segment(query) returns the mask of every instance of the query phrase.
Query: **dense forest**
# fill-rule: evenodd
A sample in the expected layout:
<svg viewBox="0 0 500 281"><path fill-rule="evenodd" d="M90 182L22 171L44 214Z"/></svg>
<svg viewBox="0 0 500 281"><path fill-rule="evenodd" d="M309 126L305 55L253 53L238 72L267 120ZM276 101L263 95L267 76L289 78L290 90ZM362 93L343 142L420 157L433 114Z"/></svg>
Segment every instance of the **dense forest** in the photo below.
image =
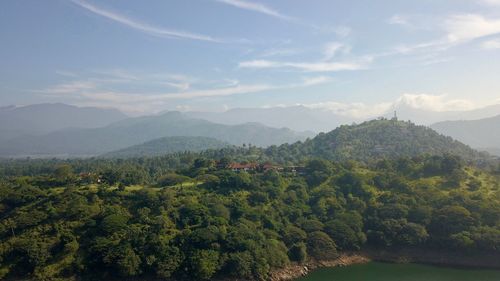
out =
<svg viewBox="0 0 500 281"><path fill-rule="evenodd" d="M0 164L0 274L2 278L44 280L72 280L77 277L87 280L120 279L132 277L170 279L206 280L217 277L230 277L262 280L273 270L309 260L332 260L344 251L360 251L373 248L393 249L412 248L444 250L466 255L472 253L500 255L500 167L492 166L487 169L478 169L451 155L408 157L367 162L335 162L319 159L307 160L300 172L268 171L235 172L220 165L232 159L200 157L205 154L185 153L166 157L122 160L44 160L5 161ZM240 158L244 151L251 155L256 151L249 147L236 151L235 155Z"/></svg>
<svg viewBox="0 0 500 281"><path fill-rule="evenodd" d="M266 155L278 161L293 161L302 160L308 157L315 157L338 161L354 160L363 161L385 157L392 158L406 156L410 157L425 154L439 155L448 154L460 155L464 159L476 161L488 158L484 153L480 153L466 145L447 136L442 135L427 127L416 125L411 122L401 121L394 119L379 119L351 125L343 125L328 133L321 133L312 139L292 144L285 144L278 146L272 146L266 149Z"/></svg>

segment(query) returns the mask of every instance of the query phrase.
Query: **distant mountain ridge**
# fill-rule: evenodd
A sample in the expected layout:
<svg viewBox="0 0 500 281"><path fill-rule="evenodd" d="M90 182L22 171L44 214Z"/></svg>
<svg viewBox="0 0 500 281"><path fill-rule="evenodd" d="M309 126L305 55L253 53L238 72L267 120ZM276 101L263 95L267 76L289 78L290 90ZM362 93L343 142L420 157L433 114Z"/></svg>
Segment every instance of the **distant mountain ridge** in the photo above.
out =
<svg viewBox="0 0 500 281"><path fill-rule="evenodd" d="M325 108L312 108L305 106L290 106L288 107L254 108L236 108L223 112L185 112L189 116L223 124L238 124L248 122L258 122L271 127L281 128L284 127L299 131L327 132L336 128L341 125L363 122L380 116L353 117L347 112L330 110ZM419 109L402 100L396 103L380 114L381 117L392 118L395 112L400 120L411 120L413 123L421 125L430 125L437 122L448 120L471 120L489 117L500 114L500 105L494 105L478 109L462 111L435 111Z"/></svg>
<svg viewBox="0 0 500 281"><path fill-rule="evenodd" d="M494 117L475 120L447 121L434 124L430 127L441 133L450 136L475 148L487 151L500 156L500 114Z"/></svg>
<svg viewBox="0 0 500 281"><path fill-rule="evenodd" d="M14 138L25 135L41 135L68 128L99 128L129 117L115 109L107 109L92 107L80 107L59 103L53 104L38 104L19 107L13 106L9 106L0 108L0 141Z"/></svg>
<svg viewBox="0 0 500 281"><path fill-rule="evenodd" d="M353 118L346 117L336 114L330 110L320 109L313 109L303 106L293 106L289 107L257 108L237 108L222 112L185 112L191 117L203 119L213 122L232 125L249 122L257 122L271 127L280 128L289 128L298 131L307 131L318 132L331 130L343 124L348 124L353 122Z"/></svg>
<svg viewBox="0 0 500 281"><path fill-rule="evenodd" d="M193 152L197 152L209 149L217 149L230 146L231 145L213 138L203 137L194 137L176 136L174 137L164 137L115 151L110 152L103 155L100 157L109 158L123 158L146 157L158 156L172 153L188 151Z"/></svg>
<svg viewBox="0 0 500 281"><path fill-rule="evenodd" d="M176 136L201 136L213 138L236 145L249 144L265 147L274 144L291 143L312 136L306 133L298 133L286 128L279 129L267 127L256 123L250 123L238 125L226 125L213 123L205 120L191 118L179 112L168 112L160 115L131 118L116 122L102 128L86 129L66 129L41 136L29 137L21 137L0 143L0 156L7 157L32 156L59 156L63 157L72 156L93 156L117 150L163 137Z"/></svg>

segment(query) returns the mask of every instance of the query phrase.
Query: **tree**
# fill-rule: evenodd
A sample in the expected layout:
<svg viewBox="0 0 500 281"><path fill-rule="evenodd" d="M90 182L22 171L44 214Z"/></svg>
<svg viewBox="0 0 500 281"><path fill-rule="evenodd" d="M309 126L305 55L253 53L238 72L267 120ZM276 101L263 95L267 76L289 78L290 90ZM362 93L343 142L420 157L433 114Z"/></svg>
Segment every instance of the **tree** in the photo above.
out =
<svg viewBox="0 0 500 281"><path fill-rule="evenodd" d="M174 173L170 173L161 177L158 181L158 185L162 187L165 187L179 185L179 184L182 185L182 183L187 182L191 180L192 179L186 176L180 175Z"/></svg>
<svg viewBox="0 0 500 281"><path fill-rule="evenodd" d="M328 260L335 259L339 256L337 250L335 242L325 233L320 231L316 231L308 235L307 244L307 251L309 255L319 260Z"/></svg>
<svg viewBox="0 0 500 281"><path fill-rule="evenodd" d="M342 221L338 219L330 221L325 224L325 231L335 242L339 249L344 250L359 250L364 242L351 227Z"/></svg>
<svg viewBox="0 0 500 281"><path fill-rule="evenodd" d="M126 216L119 214L112 214L107 216L102 220L101 225L101 229L107 233L111 234L122 230L126 228L127 226L128 219Z"/></svg>
<svg viewBox="0 0 500 281"><path fill-rule="evenodd" d="M300 243L305 241L307 237L307 233L303 230L302 229L292 225L290 225L284 230L283 237L284 242L289 246Z"/></svg>
<svg viewBox="0 0 500 281"><path fill-rule="evenodd" d="M306 180L309 186L316 186L322 183L328 179L332 174L332 167L331 163L325 160L320 159L316 159L308 162L305 167L306 176Z"/></svg>
<svg viewBox="0 0 500 281"><path fill-rule="evenodd" d="M188 273L192 276L203 280L207 280L211 278L217 271L220 267L219 260L219 252L212 250L196 250L190 254L189 258L189 264L191 271Z"/></svg>
<svg viewBox="0 0 500 281"><path fill-rule="evenodd" d="M295 244L289 249L288 254L290 260L295 261L301 263L306 261L307 257L307 247L305 243L298 243L296 244Z"/></svg>

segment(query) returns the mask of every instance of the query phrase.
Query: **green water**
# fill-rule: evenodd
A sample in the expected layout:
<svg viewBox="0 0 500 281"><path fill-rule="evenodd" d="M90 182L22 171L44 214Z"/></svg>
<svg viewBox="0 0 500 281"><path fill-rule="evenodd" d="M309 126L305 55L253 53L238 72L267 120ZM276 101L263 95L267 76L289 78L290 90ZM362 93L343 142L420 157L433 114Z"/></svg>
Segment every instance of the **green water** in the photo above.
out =
<svg viewBox="0 0 500 281"><path fill-rule="evenodd" d="M373 262L366 264L349 266L347 267L327 268L314 271L307 276L299 279L296 281L500 281L500 271L494 270L483 270L461 269L447 268L414 264L395 264Z"/></svg>

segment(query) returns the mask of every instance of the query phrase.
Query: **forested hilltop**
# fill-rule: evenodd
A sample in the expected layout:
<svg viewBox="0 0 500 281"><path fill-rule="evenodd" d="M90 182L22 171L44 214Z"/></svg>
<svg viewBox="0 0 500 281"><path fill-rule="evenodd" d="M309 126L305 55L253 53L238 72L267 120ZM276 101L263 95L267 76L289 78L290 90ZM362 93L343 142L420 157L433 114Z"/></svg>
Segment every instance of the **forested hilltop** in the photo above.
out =
<svg viewBox="0 0 500 281"><path fill-rule="evenodd" d="M202 280L225 277L263 280L273 270L312 259L321 260L335 259L342 252L377 248L391 250L418 248L454 252L458 255L480 254L500 256L500 166L482 170L464 164L460 158L450 155L381 160L368 164L350 161L342 163L316 159L307 161L301 169L289 170L275 166L266 171L234 172L227 164L229 159L212 160L205 158L191 158L186 154L180 169L150 170L146 167L161 167L168 158L129 160L128 164L145 173L142 177L126 172L119 162L87 161L46 162L38 167L36 162L3 162L0 189L0 273L3 278L42 280L72 280L77 277L86 280L122 280L127 277ZM83 172L91 168L102 172Z"/></svg>
<svg viewBox="0 0 500 281"><path fill-rule="evenodd" d="M279 146L272 146L266 150L266 154L273 159L285 161L295 161L311 157L316 157L339 161L353 160L364 161L382 158L412 157L423 154L439 155L448 154L460 155L463 159L474 160L483 159L487 157L466 145L451 138L438 133L428 127L416 125L411 122L401 121L394 119L379 119L352 125L343 125L328 133L321 133L312 139L292 144L286 144Z"/></svg>

